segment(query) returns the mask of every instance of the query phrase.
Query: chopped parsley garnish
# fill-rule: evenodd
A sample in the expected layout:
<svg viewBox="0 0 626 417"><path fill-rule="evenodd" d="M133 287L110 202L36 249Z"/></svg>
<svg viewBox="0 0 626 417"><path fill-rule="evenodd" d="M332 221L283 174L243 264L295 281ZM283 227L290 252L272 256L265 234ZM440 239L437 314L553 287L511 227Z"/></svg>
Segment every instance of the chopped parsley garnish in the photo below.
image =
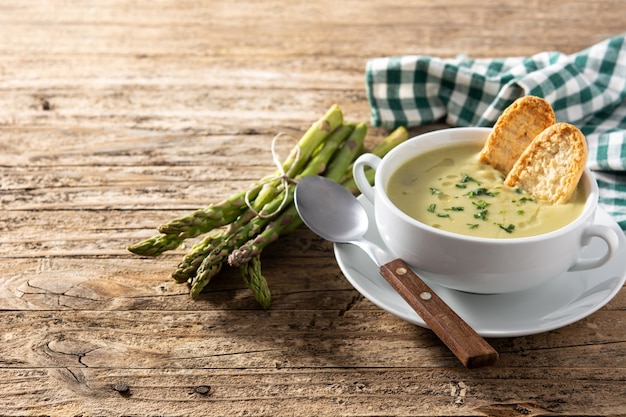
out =
<svg viewBox="0 0 626 417"><path fill-rule="evenodd" d="M472 224L468 223L467 225L469 229L475 229L479 227L479 224L473 223L475 224Z"/></svg>
<svg viewBox="0 0 626 417"><path fill-rule="evenodd" d="M479 213L474 214L474 218L478 219L487 220L487 216L488 210L486 209L482 209L477 212Z"/></svg>
<svg viewBox="0 0 626 417"><path fill-rule="evenodd" d="M439 213L438 212L437 217L444 218L448 218L451 216L447 213Z"/></svg>
<svg viewBox="0 0 626 417"><path fill-rule="evenodd" d="M515 228L515 225L513 224L509 224L508 226L504 226L503 224L498 223L497 225L503 230L509 234L513 232Z"/></svg>
<svg viewBox="0 0 626 417"><path fill-rule="evenodd" d="M442 191L436 188L431 187L430 190L431 191L431 195L437 195L442 193Z"/></svg>
<svg viewBox="0 0 626 417"><path fill-rule="evenodd" d="M480 184L481 183L470 176L466 174L462 174L461 179L461 183L476 182L479 186Z"/></svg>
<svg viewBox="0 0 626 417"><path fill-rule="evenodd" d="M427 210L428 210L428 212L434 213L436 209L436 204L430 204Z"/></svg>
<svg viewBox="0 0 626 417"><path fill-rule="evenodd" d="M483 196L483 195L492 197L497 195L497 193L492 192L487 189L483 187L481 187L471 191L466 194L469 198L473 198L477 196Z"/></svg>
<svg viewBox="0 0 626 417"><path fill-rule="evenodd" d="M460 206L456 206L452 207L444 209L444 210L449 211L464 211L464 207Z"/></svg>
<svg viewBox="0 0 626 417"><path fill-rule="evenodd" d="M473 205L482 210L482 209L486 209L490 204L484 200L480 200L476 202L472 202Z"/></svg>
<svg viewBox="0 0 626 417"><path fill-rule="evenodd" d="M460 182L455 184L456 187L461 189L465 189L467 187L467 183L472 182L477 183L475 184L480 185L480 182L476 180L472 177L466 174L461 174L461 178Z"/></svg>
<svg viewBox="0 0 626 417"><path fill-rule="evenodd" d="M475 201L471 203L478 209L478 213L474 214L474 218L478 219L487 220L487 214L488 212L487 207L491 204L483 200L478 200L480 201Z"/></svg>

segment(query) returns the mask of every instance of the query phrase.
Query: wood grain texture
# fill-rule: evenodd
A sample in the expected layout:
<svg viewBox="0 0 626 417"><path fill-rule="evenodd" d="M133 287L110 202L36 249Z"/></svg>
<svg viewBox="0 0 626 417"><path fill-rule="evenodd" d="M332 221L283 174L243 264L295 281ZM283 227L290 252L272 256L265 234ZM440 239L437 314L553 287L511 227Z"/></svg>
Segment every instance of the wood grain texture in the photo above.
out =
<svg viewBox="0 0 626 417"><path fill-rule="evenodd" d="M272 245L263 253L263 270L273 294L272 310L262 312L233 269L220 274L198 300L190 301L187 288L169 277L184 253L181 249L152 260L127 253L126 246L154 234L157 225L227 196L273 170L269 143L279 131L298 137L335 102L351 122L370 120L364 85L364 65L372 57L407 54L486 57L529 55L549 49L572 53L623 31L626 3L620 0L544 2L515 0L500 4L484 0L404 1L285 1L161 0L150 2L123 0L78 2L66 0L0 2L0 362L0 415L167 416L247 415L334 416L397 415L626 415L626 295L622 290L607 306L587 318L562 329L532 336L488 340L501 354L496 367L467 371L429 330L413 326L379 309L349 286L335 262L331 245L303 228ZM366 145L376 144L387 132L371 127Z"/></svg>

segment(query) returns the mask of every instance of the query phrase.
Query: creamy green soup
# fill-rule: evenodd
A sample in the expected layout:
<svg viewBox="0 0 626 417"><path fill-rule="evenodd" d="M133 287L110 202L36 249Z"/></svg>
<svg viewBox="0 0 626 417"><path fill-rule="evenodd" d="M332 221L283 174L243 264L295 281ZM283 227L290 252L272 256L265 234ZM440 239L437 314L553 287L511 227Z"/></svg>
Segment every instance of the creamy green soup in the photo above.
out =
<svg viewBox="0 0 626 417"><path fill-rule="evenodd" d="M556 230L571 222L581 214L585 201L584 191L580 184L571 200L567 204L554 205L546 201L539 200L517 188L508 187L503 184L503 173L478 161L478 154L482 146L478 144L460 144L428 152L411 159L393 173L386 185L386 193L394 204L405 213L419 221L439 229L477 237L500 238L509 238L533 236Z"/></svg>

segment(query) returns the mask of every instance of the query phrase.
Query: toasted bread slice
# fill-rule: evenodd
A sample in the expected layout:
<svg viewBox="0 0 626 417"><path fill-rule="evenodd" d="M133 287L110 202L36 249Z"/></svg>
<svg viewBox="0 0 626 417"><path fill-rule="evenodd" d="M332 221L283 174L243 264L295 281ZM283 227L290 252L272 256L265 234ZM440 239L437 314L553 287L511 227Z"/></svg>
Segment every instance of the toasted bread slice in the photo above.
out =
<svg viewBox="0 0 626 417"><path fill-rule="evenodd" d="M479 155L479 161L493 167L506 175L527 147L539 133L556 122L554 111L548 102L542 98L531 96L525 96L518 99L509 106L497 120L492 131Z"/></svg>
<svg viewBox="0 0 626 417"><path fill-rule="evenodd" d="M554 204L566 203L575 191L586 164L588 152L585 137L579 129L569 123L557 123L547 128L534 139L515 164L505 179L504 184L513 187L518 187L540 199L546 200Z"/></svg>

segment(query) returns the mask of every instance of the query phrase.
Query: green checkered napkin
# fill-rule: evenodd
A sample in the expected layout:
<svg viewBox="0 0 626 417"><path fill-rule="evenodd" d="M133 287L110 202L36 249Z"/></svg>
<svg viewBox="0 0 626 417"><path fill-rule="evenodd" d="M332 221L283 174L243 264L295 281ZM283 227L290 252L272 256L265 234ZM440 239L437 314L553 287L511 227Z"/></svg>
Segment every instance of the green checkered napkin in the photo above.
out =
<svg viewBox="0 0 626 417"><path fill-rule="evenodd" d="M492 126L506 107L522 95L533 95L545 98L553 106L558 122L568 122L580 128L587 138L589 150L588 166L594 171L600 188L600 205L626 230L626 34L608 39L580 52L569 55L557 52L544 52L532 56L490 59L470 59L462 56L452 59L442 59L426 56L403 56L371 59L367 64L366 73L367 91L373 125L394 128L401 125L408 127L435 122L445 122L452 126Z"/></svg>

